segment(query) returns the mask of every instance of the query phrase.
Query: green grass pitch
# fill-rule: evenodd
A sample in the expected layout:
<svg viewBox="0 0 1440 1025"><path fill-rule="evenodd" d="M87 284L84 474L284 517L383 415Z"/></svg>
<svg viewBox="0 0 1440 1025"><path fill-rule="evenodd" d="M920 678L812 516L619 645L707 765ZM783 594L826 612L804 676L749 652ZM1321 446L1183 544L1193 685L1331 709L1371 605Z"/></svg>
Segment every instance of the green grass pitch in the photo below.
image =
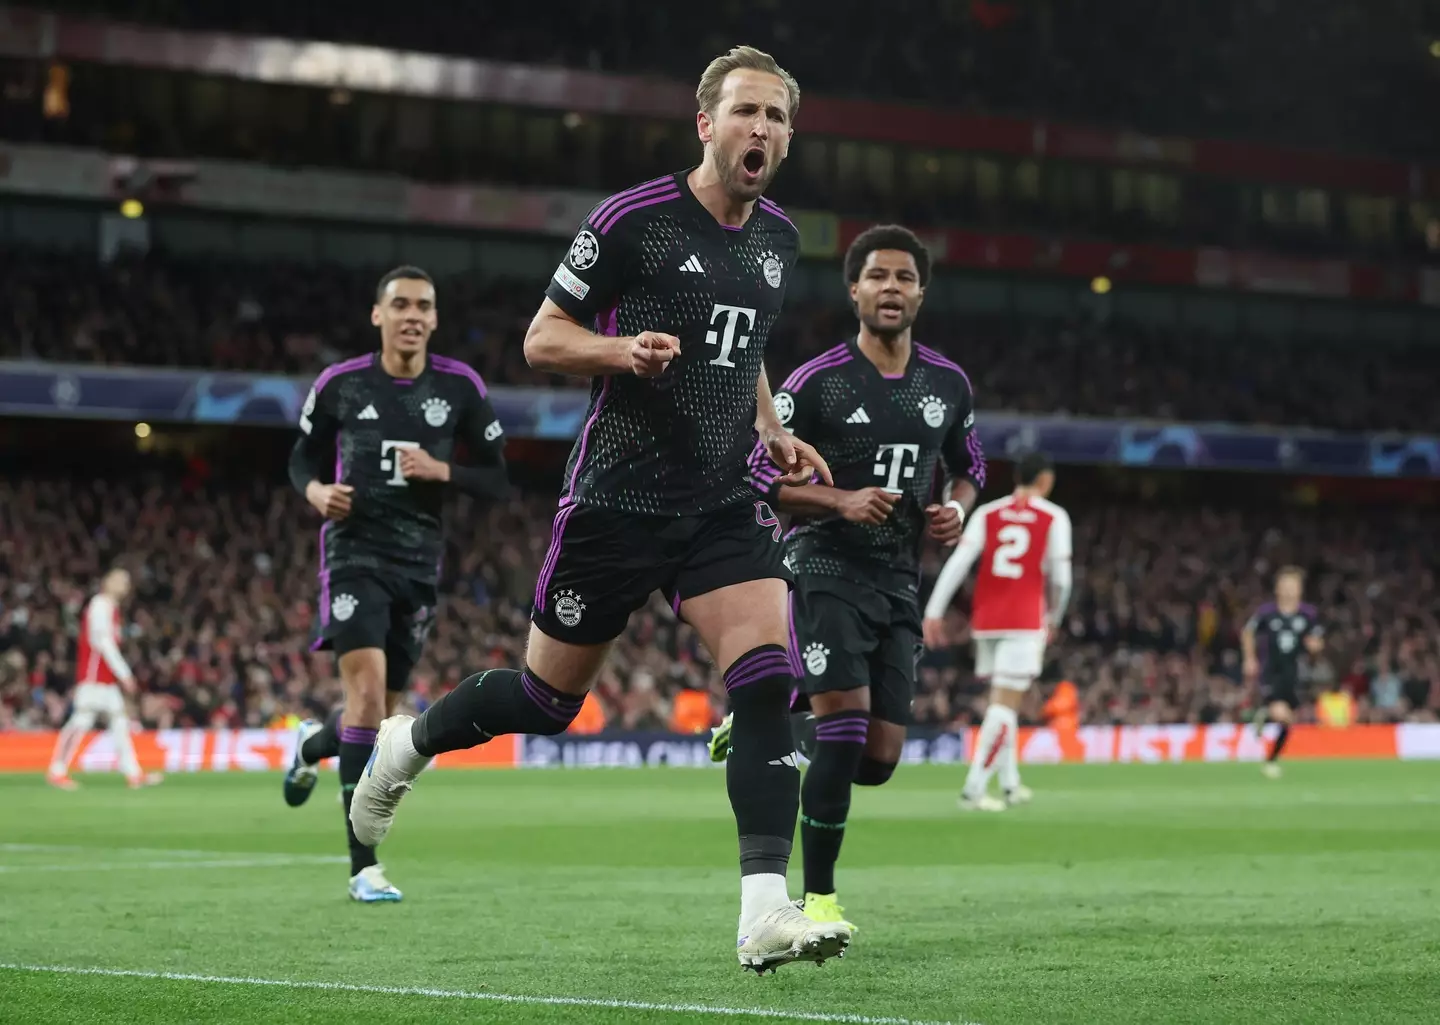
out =
<svg viewBox="0 0 1440 1025"><path fill-rule="evenodd" d="M365 907L348 903L335 775L327 772L306 808L283 807L277 775L182 775L151 791L127 792L115 777L89 777L78 794L50 790L36 777L0 778L0 1022L450 1023L706 1023L791 1020L1016 1023L1240 1023L1415 1022L1440 1020L1440 794L1431 764L1291 763L1282 781L1264 781L1255 765L1063 766L1030 769L1036 803L998 816L956 812L960 769L904 768L885 789L857 792L839 875L841 900L861 929L847 958L823 966L792 965L762 979L741 972L732 951L738 898L733 831L721 773L687 769L442 772L426 776L407 800L383 857L405 903ZM801 889L797 849L791 891Z"/></svg>

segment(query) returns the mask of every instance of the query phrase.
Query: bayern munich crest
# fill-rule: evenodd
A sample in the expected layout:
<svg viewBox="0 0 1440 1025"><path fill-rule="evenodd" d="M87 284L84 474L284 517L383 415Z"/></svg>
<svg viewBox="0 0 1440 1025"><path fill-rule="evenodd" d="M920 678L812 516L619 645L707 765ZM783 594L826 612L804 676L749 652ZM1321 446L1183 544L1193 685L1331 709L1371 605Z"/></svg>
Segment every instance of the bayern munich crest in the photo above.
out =
<svg viewBox="0 0 1440 1025"><path fill-rule="evenodd" d="M944 402L939 398L933 395L927 395L920 403L923 418L928 427L937 428L943 424L946 410Z"/></svg>
<svg viewBox="0 0 1440 1025"><path fill-rule="evenodd" d="M357 598L347 593L342 593L334 596L331 605L331 617L338 622L345 622L352 617L358 605Z"/></svg>
<svg viewBox="0 0 1440 1025"><path fill-rule="evenodd" d="M444 425L449 416L451 406L446 401L437 397L430 397L421 406L426 423L434 428Z"/></svg>
<svg viewBox="0 0 1440 1025"><path fill-rule="evenodd" d="M566 589L556 593L553 600L555 616L564 626L573 628L579 624L586 606L575 591Z"/></svg>
<svg viewBox="0 0 1440 1025"><path fill-rule="evenodd" d="M762 269L765 280L773 288L779 288L781 284L783 275L783 265L778 256L772 252L767 251L762 258Z"/></svg>
<svg viewBox="0 0 1440 1025"><path fill-rule="evenodd" d="M828 657L830 650L818 641L807 646L802 653L803 660L806 670L810 675L819 676L824 674L828 666Z"/></svg>
<svg viewBox="0 0 1440 1025"><path fill-rule="evenodd" d="M597 262L599 248L598 241L593 233L588 230L581 230L573 242L569 252L568 261L575 270L583 271L591 267Z"/></svg>

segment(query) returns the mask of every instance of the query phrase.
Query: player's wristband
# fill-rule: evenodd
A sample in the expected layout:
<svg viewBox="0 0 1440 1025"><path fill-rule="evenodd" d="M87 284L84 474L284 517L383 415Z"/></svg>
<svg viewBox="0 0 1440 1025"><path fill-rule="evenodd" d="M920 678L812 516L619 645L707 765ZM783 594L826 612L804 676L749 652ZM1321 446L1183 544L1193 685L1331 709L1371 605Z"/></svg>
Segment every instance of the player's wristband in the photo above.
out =
<svg viewBox="0 0 1440 1025"><path fill-rule="evenodd" d="M966 512L962 504L956 500L950 500L945 503L946 507L953 508L958 514L962 525L966 520Z"/></svg>

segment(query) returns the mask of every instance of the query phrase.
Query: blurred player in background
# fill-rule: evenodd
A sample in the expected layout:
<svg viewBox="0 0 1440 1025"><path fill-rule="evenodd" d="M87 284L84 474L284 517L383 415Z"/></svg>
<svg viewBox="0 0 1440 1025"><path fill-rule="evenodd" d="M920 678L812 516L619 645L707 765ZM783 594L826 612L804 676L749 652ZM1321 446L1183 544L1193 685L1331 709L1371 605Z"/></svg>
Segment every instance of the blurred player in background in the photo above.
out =
<svg viewBox="0 0 1440 1025"><path fill-rule="evenodd" d="M320 531L320 635L314 648L335 650L345 693L344 709L321 724L309 720L299 726L294 761L284 780L284 800L293 807L304 803L314 788L320 761L337 755L351 861L350 897L361 902L399 901L402 895L386 878L371 846L358 842L348 820L352 792L373 749L379 724L398 705L436 616L438 578L444 549L442 505L449 488L492 499L508 493L503 433L481 377L467 363L428 353L428 343L438 324L436 289L422 269L404 266L387 273L378 284L370 320L380 330L381 350L333 365L319 374L304 405L289 468L291 483L326 520ZM464 444L475 466L455 462L456 443Z"/></svg>
<svg viewBox="0 0 1440 1025"><path fill-rule="evenodd" d="M132 789L161 782L161 773L142 773L135 754L125 696L137 693L134 675L118 647L122 633L121 606L131 590L130 573L117 567L105 575L100 589L85 606L77 647L76 676L72 713L60 731L46 779L54 786L71 791L79 786L69 775L69 767L87 733L95 726L97 717L104 719L112 740L119 768Z"/></svg>
<svg viewBox="0 0 1440 1025"><path fill-rule="evenodd" d="M944 645L943 616L974 563L980 561L972 605L971 631L975 641L975 671L978 678L991 680L990 698L959 804L966 810L998 811L1029 800L1032 793L1021 784L1018 766L1018 711L1034 680L1042 672L1047 636L1057 634L1071 591L1072 526L1067 511L1047 500L1056 478L1049 457L1036 452L1023 455L1015 465L1016 488L1011 496L979 506L966 526L958 548L943 568L925 610L924 633L926 646L934 648ZM989 779L998 766L1003 802L987 794Z"/></svg>
<svg viewBox="0 0 1440 1025"><path fill-rule="evenodd" d="M1295 708L1300 702L1300 657L1303 651L1315 657L1324 648L1323 631L1315 606L1302 602L1304 571L1297 566L1285 566L1278 572L1275 583L1275 601L1261 606L1248 620L1242 632L1243 669L1246 681L1259 681L1262 706L1255 723L1257 731L1262 729L1267 718L1280 726L1263 768L1264 773L1272 779L1282 775L1278 760L1288 739Z"/></svg>
<svg viewBox="0 0 1440 1025"><path fill-rule="evenodd" d="M661 177L608 198L591 211L555 274L524 341L527 361L540 370L592 378L590 410L571 457L551 545L537 584L525 665L470 676L417 719L388 719L350 814L358 835L377 840L389 831L398 801L432 757L511 733L558 735L572 722L629 616L659 590L697 631L723 675L735 713L727 786L739 834L741 896L736 948L741 967L761 973L795 960L821 961L844 952L851 935L842 925L817 925L790 901L785 882L799 802L799 779L787 709L795 677L788 654L788 584L777 516L750 486L747 461L757 434L790 481L807 482L815 469L829 482L823 459L780 425L764 369L764 352L800 249L797 229L763 193L787 154L799 88L767 53L739 46L707 66L697 91L697 131L705 153L699 167Z"/></svg>
<svg viewBox="0 0 1440 1025"><path fill-rule="evenodd" d="M793 709L814 714L793 719L801 728L800 748L811 759L802 784L801 827L807 914L821 922L846 922L837 899L834 877L854 785L879 786L889 781L899 762L910 717L921 636L918 590L920 544L926 534L946 546L959 541L965 512L972 508L985 479L985 462L975 430L971 383L957 364L910 338L931 272L930 254L912 232L900 226L876 226L856 237L844 259L845 280L859 320L858 335L795 369L774 398L780 422L811 441L832 469L836 485L779 486L781 471L758 444L751 458L752 477L772 503L795 517L786 541L786 563L796 575L792 606L792 634L801 690ZM712 757L719 761L729 753L729 717L712 739ZM947 476L942 503L934 501L937 465L943 463Z"/></svg>

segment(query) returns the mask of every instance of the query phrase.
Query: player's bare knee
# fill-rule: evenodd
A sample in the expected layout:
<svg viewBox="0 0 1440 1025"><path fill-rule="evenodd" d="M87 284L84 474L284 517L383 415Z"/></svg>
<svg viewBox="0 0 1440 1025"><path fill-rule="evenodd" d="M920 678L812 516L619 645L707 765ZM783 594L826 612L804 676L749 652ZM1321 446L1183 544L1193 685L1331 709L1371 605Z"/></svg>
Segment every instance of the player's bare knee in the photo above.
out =
<svg viewBox="0 0 1440 1025"><path fill-rule="evenodd" d="M680 615L698 631L717 665L726 668L742 656L761 647L778 646L788 651L789 637L788 585L778 577L746 581L720 588L682 602Z"/></svg>
<svg viewBox="0 0 1440 1025"><path fill-rule="evenodd" d="M906 726L872 717L868 728L862 767L868 762L873 762L875 767L870 770L870 775L876 778L876 782L862 782L857 775L856 783L877 786L887 781L893 773L902 756L906 734ZM881 767L886 767L882 773Z"/></svg>
<svg viewBox="0 0 1440 1025"><path fill-rule="evenodd" d="M590 689L603 666L610 650L611 642L596 644L573 644L551 637L532 624L529 633L525 658L527 668L554 689L566 694L583 695Z"/></svg>
<svg viewBox="0 0 1440 1025"><path fill-rule="evenodd" d="M868 687L860 687L850 690L825 691L811 694L809 698L811 710L816 717L826 716L842 712L855 711L870 712L870 692Z"/></svg>
<svg viewBox="0 0 1440 1025"><path fill-rule="evenodd" d="M1002 677L996 676L992 682L990 694L990 703L1017 711L1021 710L1029 683L1027 679Z"/></svg>
<svg viewBox="0 0 1440 1025"><path fill-rule="evenodd" d="M377 648L363 648L344 653L338 661L345 694L345 700L341 722L343 726L377 729L386 714L385 660L383 651Z"/></svg>

